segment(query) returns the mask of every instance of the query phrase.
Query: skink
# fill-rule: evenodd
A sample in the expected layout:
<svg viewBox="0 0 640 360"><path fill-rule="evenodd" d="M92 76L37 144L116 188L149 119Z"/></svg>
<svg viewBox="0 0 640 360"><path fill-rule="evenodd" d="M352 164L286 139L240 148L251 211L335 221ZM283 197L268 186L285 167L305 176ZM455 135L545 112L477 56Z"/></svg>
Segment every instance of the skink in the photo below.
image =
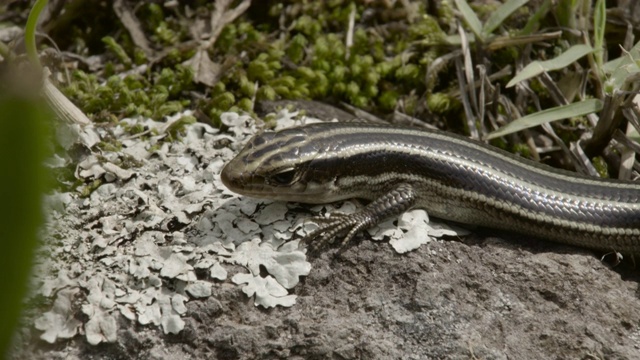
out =
<svg viewBox="0 0 640 360"><path fill-rule="evenodd" d="M347 242L358 232L412 208L424 208L432 216L461 223L489 227L587 248L624 253L640 253L640 183L617 181L583 176L530 161L481 143L448 133L418 129L359 123L318 123L272 132L264 132L253 137L240 153L225 166L220 179L231 191L253 197L316 204L358 198L372 201L357 213L330 217L307 237L307 241L331 242L342 235Z"/></svg>

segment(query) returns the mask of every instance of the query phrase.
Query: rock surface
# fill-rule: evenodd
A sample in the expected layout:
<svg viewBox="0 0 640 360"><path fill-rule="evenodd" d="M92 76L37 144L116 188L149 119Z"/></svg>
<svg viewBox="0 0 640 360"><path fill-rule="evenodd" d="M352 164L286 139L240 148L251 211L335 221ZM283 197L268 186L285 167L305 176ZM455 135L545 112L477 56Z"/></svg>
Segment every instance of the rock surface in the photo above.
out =
<svg viewBox="0 0 640 360"><path fill-rule="evenodd" d="M523 244L516 239L480 238L474 240L433 242L417 251L402 255L394 253L388 245L364 240L337 254L335 250L328 251L312 261L313 271L293 292L299 296L297 304L290 308L264 309L257 307L234 286L223 283L214 287L215 297L187 303L186 328L179 335L163 335L159 328L151 329L125 323L119 331L117 343L92 346L79 336L63 344L45 346L37 341L19 353L33 359L182 359L186 358L251 359L255 358L290 359L575 359L636 359L640 357L640 301L638 297L638 278L635 271L613 272L591 253L572 248L528 241Z"/></svg>
<svg viewBox="0 0 640 360"><path fill-rule="evenodd" d="M241 223L248 237L226 248L202 245L196 231L208 219L223 219L234 202L218 203L214 196L231 196L202 171L213 161L221 161L233 155L225 146L219 149L224 155L210 155L211 148L194 145L205 140L198 138L146 159L140 144L131 142L127 149L144 164L125 176L114 172L113 183L101 186L91 195L89 208L73 208L75 195L66 194L49 205L63 214L54 218L47 244L50 258L42 263L34 275L42 283L38 294L31 298L11 356L15 359L472 359L640 359L640 322L639 273L629 258L613 270L590 251L484 230L464 238L432 241L406 254L397 254L387 242L373 242L363 235L342 250L330 249L308 259L312 271L287 292L296 296L294 306L263 309L230 280L237 274L247 274L247 265L231 262L233 250L239 251L252 234L265 235L255 222L274 229L278 220L260 221L261 204L239 203L242 213L256 212ZM104 174L105 165L96 158L84 164L87 174ZM273 205L282 211L306 217L303 207ZM261 264L253 275L265 277L269 271ZM208 185L210 194L202 194L200 180ZM213 135L201 135L213 143L220 141ZM164 169L171 164L186 171ZM236 227L216 232L240 232ZM116 208L101 208L113 201Z"/></svg>

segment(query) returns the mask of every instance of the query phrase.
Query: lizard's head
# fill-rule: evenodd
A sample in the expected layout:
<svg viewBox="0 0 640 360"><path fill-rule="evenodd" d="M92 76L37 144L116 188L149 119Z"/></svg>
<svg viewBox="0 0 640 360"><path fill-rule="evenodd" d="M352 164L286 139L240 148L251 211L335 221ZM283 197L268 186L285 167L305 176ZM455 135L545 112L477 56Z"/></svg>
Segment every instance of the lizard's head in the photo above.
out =
<svg viewBox="0 0 640 360"><path fill-rule="evenodd" d="M328 145L328 141L322 141L322 133L317 130L325 124L315 124L307 126L287 129L276 132L265 132L255 135L234 159L229 162L222 170L221 179L225 186L234 192L252 197L309 203L323 203L343 199L335 196L335 171L325 171L321 160L327 149L321 148Z"/></svg>

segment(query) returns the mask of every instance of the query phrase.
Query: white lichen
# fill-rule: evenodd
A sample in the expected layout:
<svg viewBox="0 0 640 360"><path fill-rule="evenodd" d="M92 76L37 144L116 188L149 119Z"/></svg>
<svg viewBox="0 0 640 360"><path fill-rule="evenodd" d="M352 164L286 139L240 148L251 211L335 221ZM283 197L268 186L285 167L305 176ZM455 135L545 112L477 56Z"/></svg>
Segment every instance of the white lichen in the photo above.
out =
<svg viewBox="0 0 640 360"><path fill-rule="evenodd" d="M118 315L141 324L161 327L166 335L178 333L186 326L183 317L189 315L189 302L214 297L222 282L234 282L246 294L253 297L256 307L294 306L297 297L289 292L312 270L304 249L297 240L309 231L309 225L293 227L307 216L290 209L290 204L242 197L231 192L221 183L219 174L223 167L260 126L249 116L232 113L223 114L221 120L231 132L223 134L208 125L199 123L188 125L181 141L158 143L166 136L165 125L187 114L171 116L165 123L146 119L123 119L120 125L110 129L99 129L101 134L108 132L123 145L119 152L104 151L100 156L89 155L77 165L76 176L87 185L98 179L103 182L86 197L80 197L81 190L50 194L47 198L47 233L34 280L40 284L39 293L52 301L51 309L36 319L36 328L43 331L41 337L50 343L84 333L89 344L117 341ZM382 224L371 232L374 239L388 238L397 252L409 251L428 241L427 233L435 237L454 233L425 225L428 217L419 212L411 212L401 218L396 227L391 221ZM359 209L355 203L346 201L338 210L332 205L313 206L312 211L351 213ZM284 110L279 113L278 128L301 124L299 113ZM145 126L148 136L130 136L124 129L136 125ZM71 160L62 156L53 160L50 166L66 166ZM232 146L220 148L214 144L230 141ZM123 166L132 159L137 163L133 169ZM77 314L85 313L87 321L83 324ZM246 269L237 274L238 265ZM236 272L229 281L229 271ZM308 123L317 119L303 119Z"/></svg>

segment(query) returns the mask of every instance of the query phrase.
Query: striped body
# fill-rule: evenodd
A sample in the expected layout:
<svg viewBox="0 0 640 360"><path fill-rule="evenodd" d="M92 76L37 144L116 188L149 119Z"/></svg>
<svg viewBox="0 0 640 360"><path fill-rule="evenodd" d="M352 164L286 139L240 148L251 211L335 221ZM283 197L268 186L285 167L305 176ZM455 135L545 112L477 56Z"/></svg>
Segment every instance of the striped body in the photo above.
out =
<svg viewBox="0 0 640 360"><path fill-rule="evenodd" d="M315 236L324 232L323 239L347 232L350 237L357 231L411 208L425 208L431 216L463 223L496 228L589 248L626 253L640 253L640 183L615 181L581 176L526 160L489 146L447 133L397 127L352 123L321 123L256 135L235 159L227 164L221 175L224 184L232 191L249 196L307 203L324 203L353 198L361 198L373 201L359 218L339 218L329 226L321 227Z"/></svg>

